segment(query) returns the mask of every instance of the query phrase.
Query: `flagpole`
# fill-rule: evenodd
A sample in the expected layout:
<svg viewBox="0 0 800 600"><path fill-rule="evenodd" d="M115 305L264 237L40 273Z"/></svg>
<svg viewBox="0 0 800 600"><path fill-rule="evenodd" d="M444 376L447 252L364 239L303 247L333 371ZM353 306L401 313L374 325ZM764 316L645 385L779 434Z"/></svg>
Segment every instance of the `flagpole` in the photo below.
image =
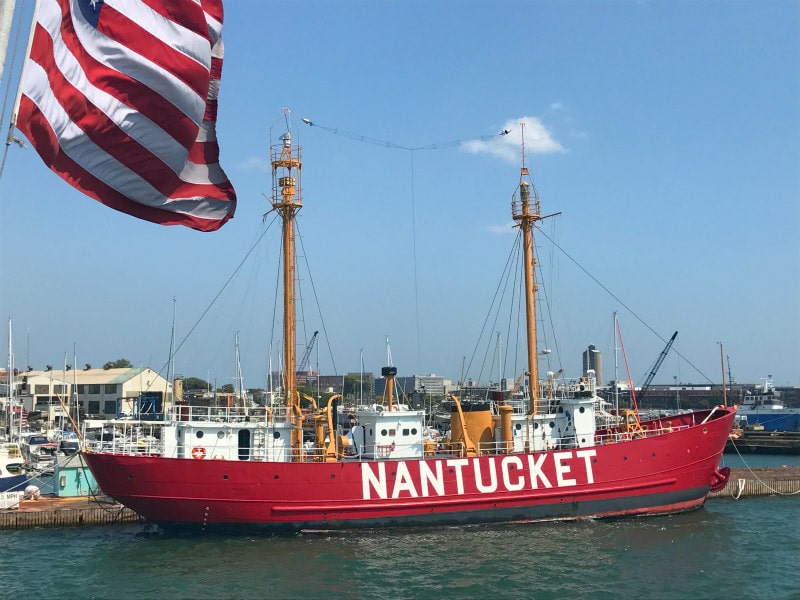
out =
<svg viewBox="0 0 800 600"><path fill-rule="evenodd" d="M3 172L8 149L12 142L17 142L21 147L23 144L22 140L15 137L13 133L16 125L19 107L21 101L22 89L22 85L25 75L33 41L38 15L40 4L40 0L35 0L34 10L30 28L28 40L23 61L14 104L12 110L6 142L6 146L0 166L0 178Z"/></svg>
<svg viewBox="0 0 800 600"><path fill-rule="evenodd" d="M13 18L15 6L15 0L7 0L0 4L0 82L2 82L2 77L10 34Z"/></svg>

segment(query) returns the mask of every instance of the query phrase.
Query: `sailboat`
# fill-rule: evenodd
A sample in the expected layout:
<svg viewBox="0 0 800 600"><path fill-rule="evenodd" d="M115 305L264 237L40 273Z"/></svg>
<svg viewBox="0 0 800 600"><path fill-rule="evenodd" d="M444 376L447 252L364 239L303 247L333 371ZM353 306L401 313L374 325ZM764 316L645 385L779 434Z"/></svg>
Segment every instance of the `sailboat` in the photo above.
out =
<svg viewBox="0 0 800 600"><path fill-rule="evenodd" d="M9 318L8 330L7 395L5 405L5 426L9 437L0 442L0 492L17 491L22 491L29 478L26 472L26 461L20 441L22 434L23 406L17 402L16 394L15 369L12 336L12 325Z"/></svg>
<svg viewBox="0 0 800 600"><path fill-rule="evenodd" d="M283 359L285 371L282 406L260 408L175 406L169 421L148 424L157 428L155 447L84 449L85 458L103 492L167 530L270 532L388 527L437 526L676 513L702 507L709 491L722 489L730 469L718 467L737 409L725 406L646 421L630 410L623 424L607 427L596 425L594 378L557 386L552 379L540 382L538 373L535 293L534 226L541 218L539 200L524 162L512 205L512 215L523 236L528 355L522 400L499 397L496 401L467 403L453 396L449 439L436 442L425 437L426 413L392 401L395 366L381 369L387 381L386 403L357 407L352 413L356 421L346 437L337 430L338 396L334 396L314 413L314 439L303 438L303 416L296 382L294 218L302 206L300 178L302 164L300 146L294 145L287 119L287 131L270 150L273 182L272 207L282 218L283 264Z"/></svg>

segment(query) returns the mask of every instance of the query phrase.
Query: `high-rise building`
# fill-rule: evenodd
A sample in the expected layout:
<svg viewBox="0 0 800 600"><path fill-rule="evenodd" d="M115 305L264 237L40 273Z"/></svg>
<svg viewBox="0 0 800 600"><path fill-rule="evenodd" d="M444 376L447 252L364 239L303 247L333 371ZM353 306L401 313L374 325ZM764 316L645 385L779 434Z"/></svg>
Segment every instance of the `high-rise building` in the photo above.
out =
<svg viewBox="0 0 800 600"><path fill-rule="evenodd" d="M583 353L583 375L586 376L589 370L594 370L597 384L598 387L602 386L602 353L593 345L589 345L587 349Z"/></svg>

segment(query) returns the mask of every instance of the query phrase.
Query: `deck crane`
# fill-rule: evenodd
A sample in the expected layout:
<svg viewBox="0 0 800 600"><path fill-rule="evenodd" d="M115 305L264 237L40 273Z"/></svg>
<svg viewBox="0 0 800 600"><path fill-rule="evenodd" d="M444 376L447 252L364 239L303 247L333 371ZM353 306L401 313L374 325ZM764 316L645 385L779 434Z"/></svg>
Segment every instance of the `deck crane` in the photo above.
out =
<svg viewBox="0 0 800 600"><path fill-rule="evenodd" d="M664 360L678 334L677 330L669 340L656 361L649 374L648 374L637 395L637 400L640 404L646 392Z"/></svg>
<svg viewBox="0 0 800 600"><path fill-rule="evenodd" d="M310 355L315 343L317 336L318 338L319 331L314 331L311 339L304 352L303 356L298 364L299 368L298 372L304 371L306 367L306 364L309 360ZM310 370L310 363L309 368Z"/></svg>

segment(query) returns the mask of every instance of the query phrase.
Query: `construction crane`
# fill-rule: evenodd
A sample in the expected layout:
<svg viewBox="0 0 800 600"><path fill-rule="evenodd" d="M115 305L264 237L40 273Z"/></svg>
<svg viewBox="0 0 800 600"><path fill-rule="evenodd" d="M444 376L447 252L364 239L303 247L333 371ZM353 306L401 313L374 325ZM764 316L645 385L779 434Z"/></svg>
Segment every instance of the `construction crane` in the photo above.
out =
<svg viewBox="0 0 800 600"><path fill-rule="evenodd" d="M646 392L664 360L678 334L676 330L657 359L649 374L648 374L637 395L637 400L640 404Z"/></svg>
<svg viewBox="0 0 800 600"><path fill-rule="evenodd" d="M317 336L318 338L319 331L315 331L313 334L311 339L304 352L303 356L299 362L299 367L298 372L304 371L306 367L306 364L309 360L310 355L315 343ZM310 371L310 364L309 366L308 366Z"/></svg>

